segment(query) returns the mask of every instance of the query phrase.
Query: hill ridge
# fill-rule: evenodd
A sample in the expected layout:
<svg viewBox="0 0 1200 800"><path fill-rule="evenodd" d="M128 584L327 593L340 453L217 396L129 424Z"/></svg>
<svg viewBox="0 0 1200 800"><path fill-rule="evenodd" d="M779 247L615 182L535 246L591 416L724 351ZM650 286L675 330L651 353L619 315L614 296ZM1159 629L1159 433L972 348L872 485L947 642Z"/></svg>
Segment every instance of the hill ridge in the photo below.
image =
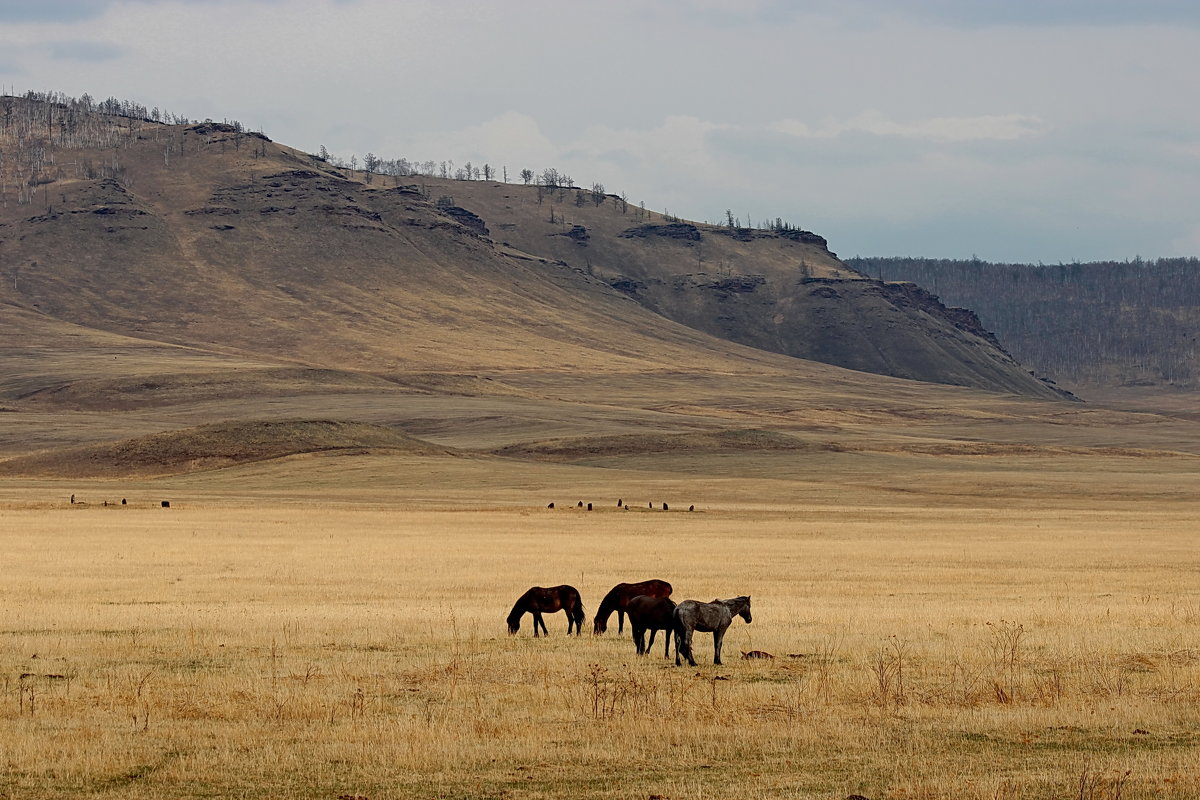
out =
<svg viewBox="0 0 1200 800"><path fill-rule="evenodd" d="M637 371L681 364L706 370L745 361L784 373L799 366L772 353L887 375L1049 398L1064 396L1013 361L984 330L926 297L871 282L835 258L819 235L791 228L765 231L691 223L633 206L612 194L562 185L528 185L396 175L388 182L376 173L349 171L228 123L167 124L3 97L17 120L0 126L0 134L28 149L44 146L48 158L26 177L42 189L37 215L31 196L0 214L0 240L6 245L0 280L13 288L6 301L65 321L149 339L322 368L334 367L380 374L530 369L550 364ZM72 151L74 170L54 153ZM86 138L71 131L90 128L100 133Z"/></svg>

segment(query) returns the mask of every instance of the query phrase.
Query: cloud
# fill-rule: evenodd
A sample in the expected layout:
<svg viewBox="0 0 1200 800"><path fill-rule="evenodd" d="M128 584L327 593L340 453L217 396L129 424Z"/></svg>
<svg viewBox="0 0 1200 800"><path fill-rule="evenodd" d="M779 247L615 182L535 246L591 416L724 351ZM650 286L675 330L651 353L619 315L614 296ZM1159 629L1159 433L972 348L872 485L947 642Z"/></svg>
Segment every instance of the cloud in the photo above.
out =
<svg viewBox="0 0 1200 800"><path fill-rule="evenodd" d="M47 42L43 45L47 50L52 58L59 60L95 62L118 59L125 53L124 49L116 45L104 42L81 40L55 41Z"/></svg>
<svg viewBox="0 0 1200 800"><path fill-rule="evenodd" d="M1200 5L1191 0L1053 0L1029 2L1022 0L907 0L903 4L890 0L827 0L816 5L831 10L835 4L842 6L837 11L838 15L853 14L862 19L906 19L918 22L968 28L1006 26L1022 27L1073 26L1103 27L1149 25L1200 25Z"/></svg>
<svg viewBox="0 0 1200 800"><path fill-rule="evenodd" d="M1045 128L1038 116L1014 114L961 117L937 117L906 122L898 122L877 111L867 111L843 121L828 119L814 125L795 120L782 120L769 126L770 130L802 138L834 138L852 132L861 132L880 136L922 139L938 142L959 142L983 140L1010 140L1040 134Z"/></svg>
<svg viewBox="0 0 1200 800"><path fill-rule="evenodd" d="M0 22L21 23L55 23L74 22L96 18L104 14L112 3L111 0L39 0L35 2L23 2L19 0L0 0Z"/></svg>
<svg viewBox="0 0 1200 800"><path fill-rule="evenodd" d="M401 154L413 160L436 160L453 159L460 165L467 161L509 166L510 178L515 176L519 169L528 167L537 171L545 167L554 166L560 150L542 131L537 120L528 115L514 111L507 111L479 124L452 131L426 136L406 137L406 141L398 141L395 146L410 150L411 154Z"/></svg>

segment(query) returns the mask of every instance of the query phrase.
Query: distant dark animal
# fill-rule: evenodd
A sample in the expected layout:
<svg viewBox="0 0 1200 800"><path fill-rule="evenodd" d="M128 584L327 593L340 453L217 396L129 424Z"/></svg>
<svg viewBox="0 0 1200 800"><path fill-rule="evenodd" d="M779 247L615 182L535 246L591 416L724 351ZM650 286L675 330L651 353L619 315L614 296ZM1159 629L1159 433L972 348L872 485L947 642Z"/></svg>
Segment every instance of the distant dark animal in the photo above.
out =
<svg viewBox="0 0 1200 800"><path fill-rule="evenodd" d="M75 501L75 496L73 493L70 497L70 502L71 504L75 504L76 500Z"/></svg>
<svg viewBox="0 0 1200 800"><path fill-rule="evenodd" d="M696 666L692 648L692 640L694 631L712 632L714 637L714 664L720 665L723 639L726 631L735 616L740 616L748 623L752 622L750 596L741 596L726 600L717 600L707 603L691 600L682 601L674 611L673 626L676 644L676 666L680 665L681 652L686 658L690 666Z"/></svg>
<svg viewBox="0 0 1200 800"><path fill-rule="evenodd" d="M695 508L695 507L694 503L693 505L690 505L688 509L689 512L694 512Z"/></svg>
<svg viewBox="0 0 1200 800"><path fill-rule="evenodd" d="M664 631L665 647L664 658L669 658L671 642L671 632L673 628L673 614L676 604L667 597L653 597L642 595L630 599L626 611L629 616L632 634L638 655L646 655L653 646L656 631ZM649 645L644 639L647 629L650 633Z"/></svg>
<svg viewBox="0 0 1200 800"><path fill-rule="evenodd" d="M583 507L583 501L579 500L576 507L581 508Z"/></svg>
<svg viewBox="0 0 1200 800"><path fill-rule="evenodd" d="M622 507L623 505L623 501L622 499L618 499L617 504L616 502L617 507Z"/></svg>
<svg viewBox="0 0 1200 800"><path fill-rule="evenodd" d="M669 509L668 505L665 501L663 504L663 509L664 511L668 511Z"/></svg>
<svg viewBox="0 0 1200 800"><path fill-rule="evenodd" d="M511 635L519 631L521 618L526 612L533 615L534 638L539 636L539 626L543 634L548 635L548 631L542 618L542 613L555 613L561 610L566 612L568 619L568 636L574 631L575 635L580 635L585 615L584 607L579 592L568 584L552 587L532 587L518 598L507 618L508 630Z"/></svg>
<svg viewBox="0 0 1200 800"><path fill-rule="evenodd" d="M598 635L606 632L608 619L615 610L618 615L618 633L623 633L624 618L629 601L638 596L643 595L651 597L669 597L673 589L668 582L656 579L636 583L619 583L607 593L601 602L594 620L594 634Z"/></svg>
<svg viewBox="0 0 1200 800"><path fill-rule="evenodd" d="M126 505L127 504L127 500L126 498L122 498L121 503L122 505Z"/></svg>
<svg viewBox="0 0 1200 800"><path fill-rule="evenodd" d="M549 509L553 509L555 508L555 504L554 502L550 502L547 507Z"/></svg>
<svg viewBox="0 0 1200 800"><path fill-rule="evenodd" d="M170 502L166 500L162 500L164 501L161 501L161 507L165 508L169 508L170 506Z"/></svg>
<svg viewBox="0 0 1200 800"><path fill-rule="evenodd" d="M591 501L588 503L587 504L586 508L588 511L592 511L593 510Z"/></svg>

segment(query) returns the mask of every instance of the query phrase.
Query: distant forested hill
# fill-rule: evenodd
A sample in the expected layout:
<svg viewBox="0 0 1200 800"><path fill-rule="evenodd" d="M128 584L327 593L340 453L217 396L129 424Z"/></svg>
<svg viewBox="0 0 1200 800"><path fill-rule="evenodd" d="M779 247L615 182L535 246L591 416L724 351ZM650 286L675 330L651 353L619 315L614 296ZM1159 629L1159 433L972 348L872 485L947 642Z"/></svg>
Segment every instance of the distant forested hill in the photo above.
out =
<svg viewBox="0 0 1200 800"><path fill-rule="evenodd" d="M970 308L1018 360L1061 382L1083 386L1169 385L1184 388L1200 388L1200 364L1197 346L1200 333L1200 259L1188 258L1040 265L906 258L852 258L844 261L865 274L886 281L912 281L938 296L946 305Z"/></svg>

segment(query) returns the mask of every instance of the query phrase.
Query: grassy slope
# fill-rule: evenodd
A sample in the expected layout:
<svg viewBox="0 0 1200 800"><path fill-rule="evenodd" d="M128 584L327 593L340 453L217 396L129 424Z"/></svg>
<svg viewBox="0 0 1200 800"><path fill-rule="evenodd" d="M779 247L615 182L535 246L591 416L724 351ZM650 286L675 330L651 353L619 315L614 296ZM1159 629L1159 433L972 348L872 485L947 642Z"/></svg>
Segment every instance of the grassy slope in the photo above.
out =
<svg viewBox="0 0 1200 800"><path fill-rule="evenodd" d="M689 269L685 261L702 248L699 266L750 259L761 274L785 281L801 259L812 276L861 283L821 247L769 238L740 242L712 232L695 248L668 240L622 238L635 211L619 211L611 197L599 206L558 203L559 212L586 222L591 234L586 250L539 217L556 199L537 204L535 187L424 181L432 199L447 191L485 217L500 248L445 215L419 194L379 178L370 185L354 181L288 148L201 130L148 126L139 141L120 151L124 182L84 180L66 171L44 190L40 207L8 205L0 216L4 244L3 283L14 290L0 299L1 404L6 410L0 457L82 444L93 446L219 422L336 419L388 426L439 445L482 451L560 438L694 435L710 449L746 428L800 437L804 447L892 450L987 448L938 442L951 439L1040 448L1194 449L1190 423L1178 417L1109 413L852 372L744 347L669 322L564 261L595 257L642 277Z"/></svg>
<svg viewBox="0 0 1200 800"><path fill-rule="evenodd" d="M704 332L759 348L869 372L1051 398L1057 394L1018 365L987 336L951 315L919 290L871 281L843 264L821 244L759 231L735 233L724 226L677 224L655 212L639 210L607 195L598 205L580 190L542 190L536 187L478 181L451 181L412 178L432 197L449 199L481 218L496 241L567 264L618 287L650 309ZM683 227L683 236L662 235ZM377 177L377 185L388 185L390 179Z"/></svg>

